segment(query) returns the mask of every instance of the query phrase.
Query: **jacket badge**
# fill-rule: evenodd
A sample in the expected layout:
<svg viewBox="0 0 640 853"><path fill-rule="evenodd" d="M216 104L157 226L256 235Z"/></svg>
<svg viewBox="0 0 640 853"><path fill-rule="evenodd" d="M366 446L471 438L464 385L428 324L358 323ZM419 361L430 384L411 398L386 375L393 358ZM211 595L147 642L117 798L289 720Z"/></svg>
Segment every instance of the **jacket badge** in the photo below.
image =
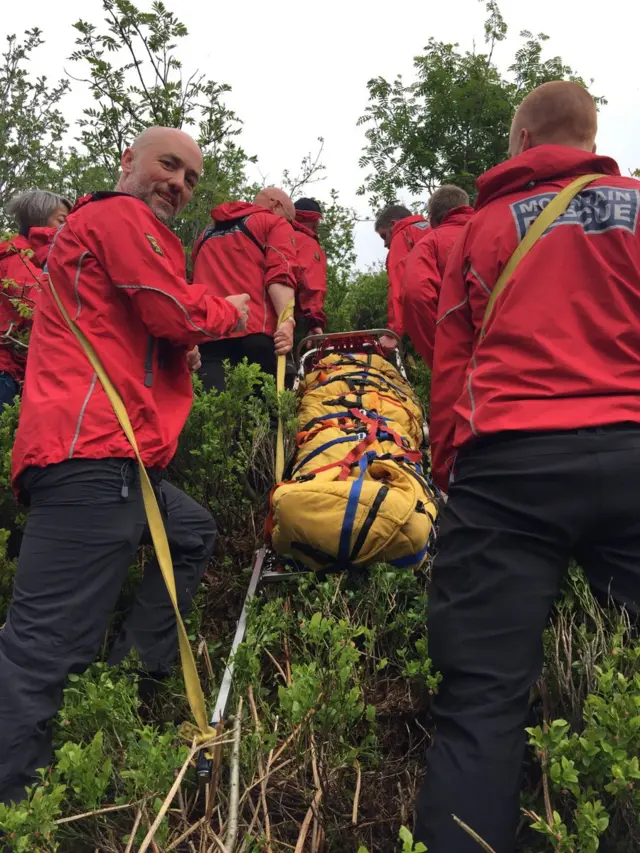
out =
<svg viewBox="0 0 640 853"><path fill-rule="evenodd" d="M157 240L155 236L152 235L145 232L145 236L149 242L153 251L160 256L164 256L164 253Z"/></svg>
<svg viewBox="0 0 640 853"><path fill-rule="evenodd" d="M317 252L314 252L314 257L316 261L320 262L321 259L320 256L319 252L315 251Z"/></svg>

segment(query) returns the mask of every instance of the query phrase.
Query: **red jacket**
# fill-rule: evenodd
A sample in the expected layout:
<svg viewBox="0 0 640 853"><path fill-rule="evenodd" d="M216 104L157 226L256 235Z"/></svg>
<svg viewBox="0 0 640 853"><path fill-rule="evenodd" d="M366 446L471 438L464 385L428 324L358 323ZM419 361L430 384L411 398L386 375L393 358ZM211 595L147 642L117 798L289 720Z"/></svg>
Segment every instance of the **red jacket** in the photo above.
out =
<svg viewBox="0 0 640 853"><path fill-rule="evenodd" d="M20 420L13 452L14 483L27 466L44 466L72 458L133 457L133 453L106 396L81 347L61 316L48 287L49 275L65 307L95 349L105 369L126 405L145 466L165 468L172 457L192 402L191 382L185 356L188 347L232 331L240 316L229 302L212 298L206 285L185 283L183 249L177 237L157 219L145 202L121 193L98 193L80 199L55 237L48 258L32 332Z"/></svg>
<svg viewBox="0 0 640 853"><path fill-rule="evenodd" d="M462 206L448 211L437 226L432 227L416 245L407 258L402 285L404 326L417 351L430 368L433 366L433 351L438 303L442 280L449 256L460 234L461 229L467 222L474 211L472 207Z"/></svg>
<svg viewBox="0 0 640 853"><path fill-rule="evenodd" d="M298 274L296 244L293 228L287 220L260 206L242 202L231 202L220 205L210 212L215 224L206 229L197 240L192 253L194 280L206 282L212 295L219 296L237 295L244 292L250 295L250 310L247 330L230 336L235 337L258 333L274 336L277 326L277 317L267 290L272 284L279 283L295 289Z"/></svg>
<svg viewBox="0 0 640 853"><path fill-rule="evenodd" d="M492 169L478 180L477 212L466 227L449 260L441 291L432 380L431 433L434 473L438 484L446 489L455 451L478 436L513 430L565 430L627 421L640 422L640 338L637 319L640 315L640 236L637 229L640 210L640 181L621 176L614 160L567 147L547 145L532 149ZM591 172L607 175L582 191L569 208L525 257L496 303L483 340L478 338L490 291L521 238L544 205L575 177Z"/></svg>
<svg viewBox="0 0 640 853"><path fill-rule="evenodd" d="M19 235L0 245L0 371L7 372L19 383L24 377L27 354L26 342L20 342L26 331L31 327L32 317L21 315L19 306L32 312L40 284L41 273L33 261L33 252L31 244L25 237Z"/></svg>
<svg viewBox="0 0 640 853"><path fill-rule="evenodd" d="M407 259L409 254L418 241L424 237L429 228L429 224L420 214L397 221L393 227L386 263L388 278L388 327L401 337L404 332L403 323L402 296L402 283Z"/></svg>
<svg viewBox="0 0 640 853"><path fill-rule="evenodd" d="M293 226L296 232L296 242L298 253L298 264L299 272L297 298L298 308L307 325L307 329L318 327L324 328L326 324L326 315L324 311L324 303L326 295L326 255L319 242L319 238L315 233L300 222L294 221Z"/></svg>

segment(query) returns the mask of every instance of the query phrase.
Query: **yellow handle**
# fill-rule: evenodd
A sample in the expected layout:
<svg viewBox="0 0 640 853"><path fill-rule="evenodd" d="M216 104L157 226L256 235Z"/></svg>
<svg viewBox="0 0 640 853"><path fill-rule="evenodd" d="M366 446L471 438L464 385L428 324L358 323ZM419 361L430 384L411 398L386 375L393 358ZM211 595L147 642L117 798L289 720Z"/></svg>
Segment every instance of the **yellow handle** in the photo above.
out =
<svg viewBox="0 0 640 853"><path fill-rule="evenodd" d="M123 401L110 380L90 342L69 315L58 295L50 276L48 282L55 301L67 324L81 345L101 383L117 418L133 450L139 465L143 500L150 531L158 562L176 616L179 646L183 675L187 697L202 740L210 740L215 734L215 730L209 726L204 697L188 635L178 607L173 566L169 545L163 520L153 488L139 452L133 428Z"/></svg>
<svg viewBox="0 0 640 853"><path fill-rule="evenodd" d="M493 289L487 304L481 330L481 338L485 333L487 324L497 299L508 283L521 261L550 226L566 211L574 197L587 185L604 176L600 174L589 174L580 177L573 181L562 190L551 200L534 221L506 264Z"/></svg>
<svg viewBox="0 0 640 853"><path fill-rule="evenodd" d="M283 477L285 460L284 447L284 432L281 412L278 416L278 423L276 447L276 454L275 475L276 483L280 483ZM278 355L277 360L276 389L279 396L285 389L286 355ZM295 299L291 301L282 311L278 319L278 328L284 322L294 316Z"/></svg>

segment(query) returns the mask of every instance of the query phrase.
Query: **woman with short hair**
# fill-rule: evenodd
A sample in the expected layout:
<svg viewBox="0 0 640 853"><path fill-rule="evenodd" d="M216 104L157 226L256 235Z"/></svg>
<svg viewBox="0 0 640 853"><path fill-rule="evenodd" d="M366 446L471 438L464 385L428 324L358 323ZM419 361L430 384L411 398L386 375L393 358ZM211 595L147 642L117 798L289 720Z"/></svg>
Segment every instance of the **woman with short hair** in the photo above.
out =
<svg viewBox="0 0 640 853"><path fill-rule="evenodd" d="M19 392L24 376L27 355L28 337L36 295L39 289L41 273L39 259L43 256L35 250L40 246L46 245L48 239L65 220L72 206L68 200L55 193L44 190L34 189L21 193L10 200L5 209L8 215L14 219L18 228L18 235L0 245L0 406L6 403L10 404Z"/></svg>

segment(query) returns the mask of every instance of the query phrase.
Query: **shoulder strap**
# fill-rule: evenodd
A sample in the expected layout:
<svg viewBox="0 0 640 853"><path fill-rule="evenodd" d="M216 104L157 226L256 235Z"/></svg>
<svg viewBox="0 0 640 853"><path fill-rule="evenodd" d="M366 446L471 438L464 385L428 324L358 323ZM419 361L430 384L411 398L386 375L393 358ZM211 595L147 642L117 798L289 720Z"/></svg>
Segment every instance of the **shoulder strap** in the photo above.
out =
<svg viewBox="0 0 640 853"><path fill-rule="evenodd" d="M247 217L243 217L235 220L228 220L223 223L213 223L205 229L201 240L193 257L193 261L206 241L213 236L230 232L235 229L239 231L251 240L258 248L262 254L265 254L265 248L247 226L246 221Z"/></svg>
<svg viewBox="0 0 640 853"><path fill-rule="evenodd" d="M257 238L251 231L246 223L247 217L245 217L239 222L238 227L241 232L246 236L258 247L262 254L265 254L265 246L261 244Z"/></svg>
<svg viewBox="0 0 640 853"><path fill-rule="evenodd" d="M599 174L589 174L580 177L573 181L557 194L542 211L535 220L509 259L498 279L492 291L486 308L481 330L481 337L484 337L488 321L491 315L496 301L512 277L521 261L550 226L565 212L576 195L589 184L596 180L606 176Z"/></svg>

